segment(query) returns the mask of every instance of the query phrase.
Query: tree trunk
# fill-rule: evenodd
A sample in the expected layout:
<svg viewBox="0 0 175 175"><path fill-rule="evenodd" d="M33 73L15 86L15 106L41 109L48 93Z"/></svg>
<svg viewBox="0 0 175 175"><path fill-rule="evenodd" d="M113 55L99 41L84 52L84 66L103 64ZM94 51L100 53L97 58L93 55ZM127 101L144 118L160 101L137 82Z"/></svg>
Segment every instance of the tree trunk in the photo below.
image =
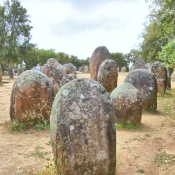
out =
<svg viewBox="0 0 175 175"><path fill-rule="evenodd" d="M9 59L8 64L8 71L11 79L12 77L13 79L13 72L11 64L11 61Z"/></svg>

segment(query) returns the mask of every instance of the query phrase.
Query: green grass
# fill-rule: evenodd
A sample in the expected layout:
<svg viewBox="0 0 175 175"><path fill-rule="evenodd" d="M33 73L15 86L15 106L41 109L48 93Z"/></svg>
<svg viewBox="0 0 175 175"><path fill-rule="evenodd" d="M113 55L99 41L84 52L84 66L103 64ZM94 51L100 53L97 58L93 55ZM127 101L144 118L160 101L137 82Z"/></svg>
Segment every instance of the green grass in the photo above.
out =
<svg viewBox="0 0 175 175"><path fill-rule="evenodd" d="M134 130L138 130L139 128L139 124L131 123L126 123L128 122L124 123L115 123L115 125L117 129L121 129Z"/></svg>
<svg viewBox="0 0 175 175"><path fill-rule="evenodd" d="M141 174L144 174L146 172L142 169L138 169L137 172Z"/></svg>
<svg viewBox="0 0 175 175"><path fill-rule="evenodd" d="M24 131L30 128L30 125L26 123L21 122L20 120L17 120L10 123L10 129L13 131Z"/></svg>
<svg viewBox="0 0 175 175"><path fill-rule="evenodd" d="M169 165L174 165L175 163L175 155L171 154L167 154L164 150L163 152L159 153L154 156L154 162L157 166L161 167L160 166L166 165L171 166Z"/></svg>
<svg viewBox="0 0 175 175"><path fill-rule="evenodd" d="M46 154L47 156L48 152L41 151L44 149L44 148L40 146L36 146L35 149L34 153L31 153L31 156L33 156L37 159L40 158L44 159L45 157Z"/></svg>
<svg viewBox="0 0 175 175"><path fill-rule="evenodd" d="M36 130L40 131L44 129L45 130L50 130L50 125L49 120L45 120L41 122L35 123L35 124L31 122L32 123L24 123L19 120L17 120L10 123L10 130L15 131L24 131L28 129L33 128Z"/></svg>

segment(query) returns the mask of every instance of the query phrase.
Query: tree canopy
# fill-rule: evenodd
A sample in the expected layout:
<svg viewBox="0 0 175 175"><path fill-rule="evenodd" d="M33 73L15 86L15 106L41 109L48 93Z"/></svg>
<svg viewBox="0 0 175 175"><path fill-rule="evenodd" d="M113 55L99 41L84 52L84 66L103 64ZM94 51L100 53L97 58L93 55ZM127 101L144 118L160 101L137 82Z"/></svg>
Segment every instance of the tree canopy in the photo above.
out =
<svg viewBox="0 0 175 175"><path fill-rule="evenodd" d="M2 36L1 34L0 41L0 61L4 61L9 64L8 65L10 76L11 77L13 77L11 65L13 63L20 61L18 60L23 58L23 54L27 51L28 46L30 45L29 43L31 38L30 31L33 28L30 24L29 15L27 14L27 10L23 7L21 5L19 1L17 0L6 0L3 5L0 5L0 29Z"/></svg>
<svg viewBox="0 0 175 175"><path fill-rule="evenodd" d="M167 45L170 41L174 40L175 36L175 1L173 0L146 0L151 3L150 7L151 11L148 15L148 20L145 26L145 29L142 34L143 40L143 41L140 45L140 57L146 61L147 62L153 62L158 60L162 60L162 57L161 59L159 58L161 54L163 47Z"/></svg>

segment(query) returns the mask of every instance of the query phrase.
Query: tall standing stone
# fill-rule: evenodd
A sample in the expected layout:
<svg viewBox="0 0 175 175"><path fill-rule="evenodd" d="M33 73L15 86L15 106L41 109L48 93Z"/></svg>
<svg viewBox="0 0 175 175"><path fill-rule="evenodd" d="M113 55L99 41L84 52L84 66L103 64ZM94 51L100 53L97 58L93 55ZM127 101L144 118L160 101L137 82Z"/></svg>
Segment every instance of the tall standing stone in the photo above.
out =
<svg viewBox="0 0 175 175"><path fill-rule="evenodd" d="M0 64L0 84L2 81L2 68Z"/></svg>
<svg viewBox="0 0 175 175"><path fill-rule="evenodd" d="M98 70L100 65L103 61L107 59L111 59L110 53L109 53L108 49L104 46L99 46L101 47L97 47L94 51L91 57L90 62L90 73L91 79L96 80L97 82Z"/></svg>
<svg viewBox="0 0 175 175"><path fill-rule="evenodd" d="M63 67L63 68L67 74L74 74L76 77L77 72L76 74L77 70L77 68L71 63L66 63L68 64L64 64Z"/></svg>
<svg viewBox="0 0 175 175"><path fill-rule="evenodd" d="M145 61L142 59L137 59L134 65L133 70L140 69L147 69L147 67L145 65Z"/></svg>
<svg viewBox="0 0 175 175"><path fill-rule="evenodd" d="M154 75L157 81L157 92L162 93L164 93L166 88L166 78L167 78L166 74L166 70L162 63L158 61L156 62L155 62L152 64L151 71Z"/></svg>
<svg viewBox="0 0 175 175"><path fill-rule="evenodd" d="M40 72L33 70L29 70L24 72L18 77L14 83L12 90L11 96L10 107L10 117L12 121L19 120L22 122L26 123L30 123L32 122L36 123L40 121L47 120L49 119L51 108L54 98L54 92L53 88L52 83L48 77L44 74Z"/></svg>
<svg viewBox="0 0 175 175"><path fill-rule="evenodd" d="M42 72L48 76L52 82L53 84L55 94L57 93L60 85L60 81L62 80L63 76L67 75L66 74L65 70L64 70L62 65L56 60L53 58L51 58L47 60L47 63L42 66L41 72Z"/></svg>
<svg viewBox="0 0 175 175"><path fill-rule="evenodd" d="M104 88L97 82L91 79L77 79L65 84L58 92L55 98L52 108L50 120L51 120L51 139L54 156L57 164L58 164L57 169L60 174L69 175L115 175L116 165L116 131L114 121L114 112L112 104L108 94Z"/></svg>
<svg viewBox="0 0 175 175"><path fill-rule="evenodd" d="M115 122L120 123L126 123L124 122L131 123L140 123L142 115L142 100L140 92L132 85L128 83L123 83L113 90L111 94L110 95L111 100L114 107L115 112L115 116L114 118Z"/></svg>
<svg viewBox="0 0 175 175"><path fill-rule="evenodd" d="M129 83L133 85L134 87L138 89L141 95L142 99L142 109L145 110L153 110L153 111L157 109L157 83L155 78L153 74L147 70L145 69L137 69L129 73L126 77L124 81L125 83Z"/></svg>
<svg viewBox="0 0 175 175"><path fill-rule="evenodd" d="M114 60L108 59L105 60L100 64L98 73L97 80L107 91L110 94L117 86L118 73L117 64Z"/></svg>

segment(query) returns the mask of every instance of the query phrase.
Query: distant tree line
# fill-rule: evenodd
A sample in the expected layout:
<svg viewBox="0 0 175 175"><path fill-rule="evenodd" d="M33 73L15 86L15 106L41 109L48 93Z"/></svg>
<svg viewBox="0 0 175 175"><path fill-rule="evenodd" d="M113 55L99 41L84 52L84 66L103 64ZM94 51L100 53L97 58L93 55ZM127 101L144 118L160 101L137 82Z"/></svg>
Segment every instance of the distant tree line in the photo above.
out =
<svg viewBox="0 0 175 175"><path fill-rule="evenodd" d="M54 58L61 64L72 63L77 69L81 66L89 65L90 58L85 59L78 59L78 57L73 55L69 55L65 53L61 52L56 53L54 49L40 49L34 44L30 43L31 37L31 31L32 27L30 24L31 22L27 13L27 10L21 5L20 1L16 0L5 0L2 6L0 3L0 34L1 32L0 39L0 64L3 70L8 70L11 78L13 78L12 68L16 73L18 70L18 68L22 68L25 70L29 70L36 66L38 63L41 65L45 64L49 58ZM111 57L115 60L120 68L124 66L127 67L128 63L127 57L122 53L111 53Z"/></svg>

